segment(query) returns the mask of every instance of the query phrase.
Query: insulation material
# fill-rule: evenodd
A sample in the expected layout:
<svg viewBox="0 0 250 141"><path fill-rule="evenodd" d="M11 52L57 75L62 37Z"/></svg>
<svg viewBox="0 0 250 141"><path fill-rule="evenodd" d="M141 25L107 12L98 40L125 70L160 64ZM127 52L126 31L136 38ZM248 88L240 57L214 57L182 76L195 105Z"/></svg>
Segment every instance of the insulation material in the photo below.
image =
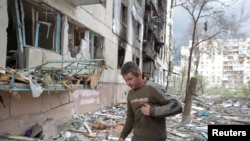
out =
<svg viewBox="0 0 250 141"><path fill-rule="evenodd" d="M99 72L95 73L97 74L92 74L88 77L87 81L90 81L90 86L91 88L95 88L99 82L101 77L101 73Z"/></svg>
<svg viewBox="0 0 250 141"><path fill-rule="evenodd" d="M90 44L89 40L90 42L89 37L90 33L91 32L87 31L85 33L85 38L81 40L80 47L80 51L77 55L77 57L76 55L77 60L89 60L90 58L90 53L89 48Z"/></svg>

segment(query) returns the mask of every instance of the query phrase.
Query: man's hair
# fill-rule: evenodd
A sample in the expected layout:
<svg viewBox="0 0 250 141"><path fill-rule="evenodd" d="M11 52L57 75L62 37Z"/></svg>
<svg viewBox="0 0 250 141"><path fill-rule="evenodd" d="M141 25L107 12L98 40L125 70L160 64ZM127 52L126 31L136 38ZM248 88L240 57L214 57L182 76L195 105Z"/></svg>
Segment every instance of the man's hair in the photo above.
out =
<svg viewBox="0 0 250 141"><path fill-rule="evenodd" d="M141 71L140 70L138 66L135 62L131 61L130 61L128 62L127 62L124 64L123 65L121 68L121 75L125 75L129 73L130 72L134 75L139 75L137 74Z"/></svg>

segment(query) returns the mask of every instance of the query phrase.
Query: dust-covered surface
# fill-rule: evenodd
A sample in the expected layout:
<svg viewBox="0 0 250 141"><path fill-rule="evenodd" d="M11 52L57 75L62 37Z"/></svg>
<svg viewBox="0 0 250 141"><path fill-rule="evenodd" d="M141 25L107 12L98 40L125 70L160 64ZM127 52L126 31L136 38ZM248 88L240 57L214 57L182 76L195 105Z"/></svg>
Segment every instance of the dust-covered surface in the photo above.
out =
<svg viewBox="0 0 250 141"><path fill-rule="evenodd" d="M203 141L207 140L207 133L208 125L218 125L216 124L229 125L236 124L245 125L243 124L250 125L250 100L242 98L228 98L212 95L194 96L191 113L191 120L187 122L183 123L182 120L182 114L166 118L167 130L168 136L167 141ZM57 127L58 131L58 135L53 136L46 139L52 141L105 141L117 141L124 125L126 117L126 103L120 103L109 108L96 111L91 113L87 113L75 115L67 122L62 124ZM126 141L130 141L131 139L132 133L127 137ZM175 96L181 100L181 96ZM11 139L2 139L7 141ZM42 138L39 140L43 140Z"/></svg>

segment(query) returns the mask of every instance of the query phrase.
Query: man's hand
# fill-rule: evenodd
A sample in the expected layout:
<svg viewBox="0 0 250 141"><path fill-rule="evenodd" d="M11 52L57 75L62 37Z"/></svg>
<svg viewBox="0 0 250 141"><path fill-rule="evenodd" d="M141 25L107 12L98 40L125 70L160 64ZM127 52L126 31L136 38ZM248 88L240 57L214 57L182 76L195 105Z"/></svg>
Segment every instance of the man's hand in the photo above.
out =
<svg viewBox="0 0 250 141"><path fill-rule="evenodd" d="M145 104L141 107L141 111L144 115L149 116L150 114L150 108L151 106L147 103L143 103Z"/></svg>

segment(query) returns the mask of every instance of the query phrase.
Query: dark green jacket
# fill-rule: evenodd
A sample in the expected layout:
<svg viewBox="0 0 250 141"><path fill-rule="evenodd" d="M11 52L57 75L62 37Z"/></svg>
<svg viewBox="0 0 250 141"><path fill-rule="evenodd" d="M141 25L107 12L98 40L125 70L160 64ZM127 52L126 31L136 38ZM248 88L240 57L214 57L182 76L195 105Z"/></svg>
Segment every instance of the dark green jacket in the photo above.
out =
<svg viewBox="0 0 250 141"><path fill-rule="evenodd" d="M132 130L134 135L141 141L165 141L167 137L166 128L166 124L165 117L175 115L182 112L182 107L180 102L167 94L165 89L159 85L153 82L147 81L146 84L139 88L135 89L131 89L128 94L127 101L128 101L127 108L127 117L125 125L121 133L120 137L125 139ZM140 110L144 103L147 103L151 105L150 112L150 116L144 116Z"/></svg>

